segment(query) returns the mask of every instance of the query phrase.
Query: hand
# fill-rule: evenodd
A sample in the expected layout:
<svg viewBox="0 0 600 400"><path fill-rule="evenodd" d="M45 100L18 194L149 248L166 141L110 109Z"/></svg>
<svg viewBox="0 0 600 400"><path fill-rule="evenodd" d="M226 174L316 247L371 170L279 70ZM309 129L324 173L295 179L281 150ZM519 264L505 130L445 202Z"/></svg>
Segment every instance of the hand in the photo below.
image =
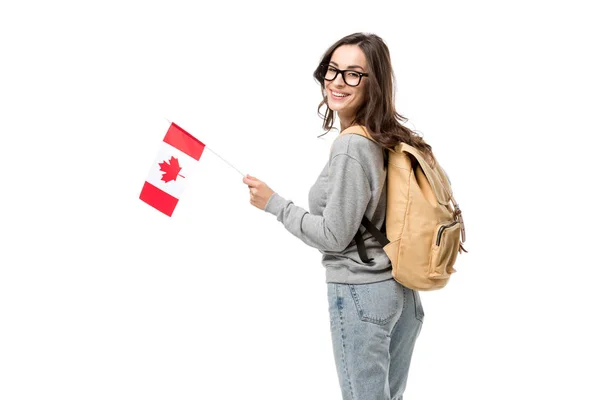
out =
<svg viewBox="0 0 600 400"><path fill-rule="evenodd" d="M263 182L252 176L248 175L242 179L244 184L248 185L250 193L250 203L259 209L264 210L269 199L274 192L272 189Z"/></svg>

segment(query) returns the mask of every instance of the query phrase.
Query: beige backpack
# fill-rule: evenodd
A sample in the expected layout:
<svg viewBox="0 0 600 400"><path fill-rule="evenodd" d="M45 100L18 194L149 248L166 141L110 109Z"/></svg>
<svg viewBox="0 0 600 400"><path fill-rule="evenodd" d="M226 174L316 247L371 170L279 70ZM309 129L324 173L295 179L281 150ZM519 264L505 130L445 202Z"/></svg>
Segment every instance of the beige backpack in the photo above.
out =
<svg viewBox="0 0 600 400"><path fill-rule="evenodd" d="M409 288L423 291L443 288L456 270L453 268L459 252L466 251L462 245L466 238L464 224L460 209L453 196L450 183L443 169L436 163L436 167L432 168L418 149L401 142L394 150L388 150L387 173L387 204L385 226L385 234L378 230L367 218L363 216L362 224L381 244L392 264L392 274L395 280ZM357 134L374 140L363 126L353 126L344 130L340 134ZM360 230L355 237L362 262L369 262Z"/></svg>

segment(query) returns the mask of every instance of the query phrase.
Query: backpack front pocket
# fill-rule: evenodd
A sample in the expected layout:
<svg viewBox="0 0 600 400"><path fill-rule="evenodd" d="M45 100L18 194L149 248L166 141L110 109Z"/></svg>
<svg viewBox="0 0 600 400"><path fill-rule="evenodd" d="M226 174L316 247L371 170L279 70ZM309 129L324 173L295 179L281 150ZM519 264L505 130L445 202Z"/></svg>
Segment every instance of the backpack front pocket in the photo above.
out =
<svg viewBox="0 0 600 400"><path fill-rule="evenodd" d="M453 267L457 257L460 241L460 225L457 220L438 224L434 232L430 256L429 271L429 279L448 279L450 275L456 271Z"/></svg>

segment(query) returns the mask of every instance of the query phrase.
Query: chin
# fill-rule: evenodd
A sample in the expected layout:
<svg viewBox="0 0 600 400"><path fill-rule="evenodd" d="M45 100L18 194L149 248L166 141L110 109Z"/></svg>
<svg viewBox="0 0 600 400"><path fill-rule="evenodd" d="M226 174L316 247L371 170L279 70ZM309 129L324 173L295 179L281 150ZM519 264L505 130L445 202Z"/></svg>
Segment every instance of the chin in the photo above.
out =
<svg viewBox="0 0 600 400"><path fill-rule="evenodd" d="M333 104L328 104L328 105L330 109L339 113L340 112L344 113L349 111L349 110L353 108L351 104L339 104L336 102L330 102Z"/></svg>

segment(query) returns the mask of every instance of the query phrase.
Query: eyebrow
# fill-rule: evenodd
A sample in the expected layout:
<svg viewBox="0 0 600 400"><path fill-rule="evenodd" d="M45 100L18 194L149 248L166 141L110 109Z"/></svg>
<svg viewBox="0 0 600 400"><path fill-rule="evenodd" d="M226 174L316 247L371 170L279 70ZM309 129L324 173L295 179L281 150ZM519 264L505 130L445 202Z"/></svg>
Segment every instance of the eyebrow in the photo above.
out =
<svg viewBox="0 0 600 400"><path fill-rule="evenodd" d="M363 71L366 70L362 67L358 65L351 65L347 67L350 68L359 68L363 70ZM340 66L336 63L332 61L329 62L335 66L335 67L339 67Z"/></svg>

